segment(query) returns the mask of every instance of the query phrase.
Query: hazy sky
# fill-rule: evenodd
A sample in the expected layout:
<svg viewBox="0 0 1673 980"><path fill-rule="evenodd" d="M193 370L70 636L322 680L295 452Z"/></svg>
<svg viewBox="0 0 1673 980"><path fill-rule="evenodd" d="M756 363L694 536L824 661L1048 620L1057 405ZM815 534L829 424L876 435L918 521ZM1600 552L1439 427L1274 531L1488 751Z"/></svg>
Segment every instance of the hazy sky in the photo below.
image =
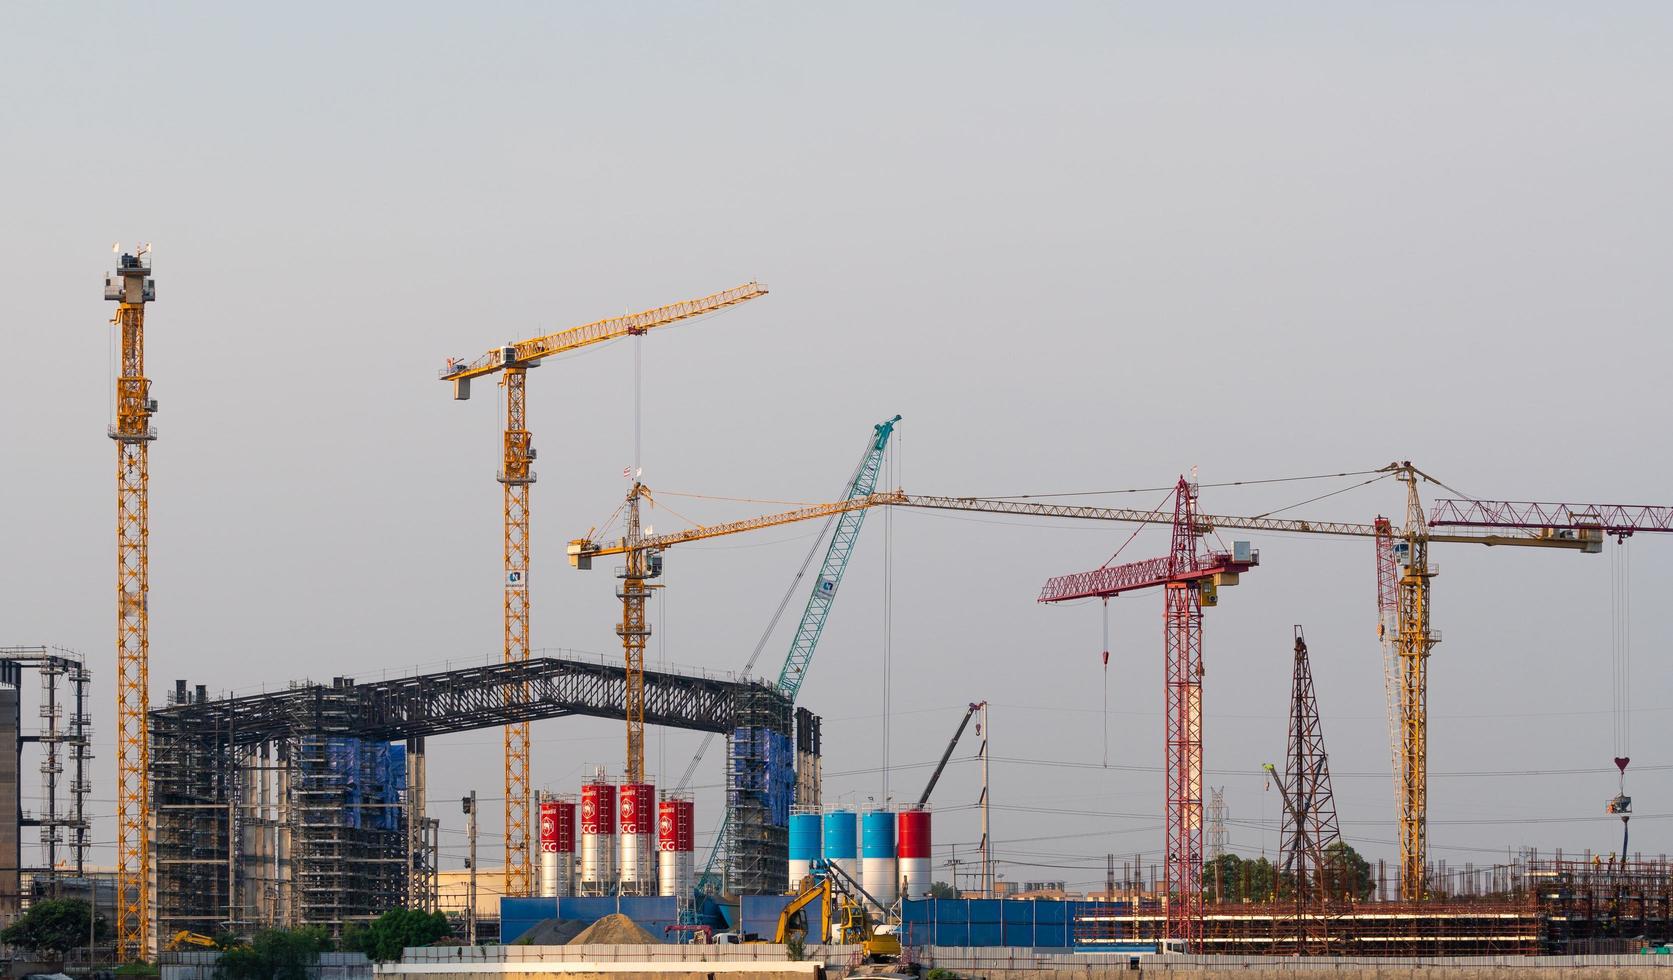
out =
<svg viewBox="0 0 1673 980"><path fill-rule="evenodd" d="M111 242L154 241L158 299L148 312L147 366L161 407L152 458L152 680L158 700L177 676L223 691L498 657L501 640L497 390L455 404L435 371L451 355L760 278L772 294L734 312L644 339L644 480L656 490L799 502L838 494L876 420L903 414L892 475L913 492L987 495L1164 487L1195 465L1204 484L1353 471L1408 458L1466 493L1487 497L1673 503L1664 425L1673 240L1673 12L1663 4L924 4L10 5L0 10L3 386L0 643L57 643L85 652L97 669L99 861L111 859L113 647L112 305L100 298ZM893 516L893 792L914 799L967 701L992 701L994 831L1007 878L1101 882L1105 855L1161 850L1161 596L1114 601L1106 769L1098 604L1036 606L1043 579L1105 562L1131 530L905 512ZM1433 857L1487 864L1511 846L1614 848L1609 557L1436 546L1430 814ZM1206 616L1207 768L1231 805L1233 849L1275 852L1278 805L1258 771L1284 750L1291 624L1307 625L1344 831L1370 857L1393 857L1394 822L1369 543L1259 537L1264 562ZM632 349L618 342L534 373L534 645L618 655L611 564L584 576L567 568L562 547L617 506L632 453ZM807 525L671 550L650 651L659 660L723 670L741 668L810 542ZM885 521L872 515L802 698L826 719L827 800L862 800L881 792ZM1668 851L1673 812L1665 595L1673 585L1673 539L1632 543L1635 848ZM451 863L463 849L455 798L500 795L498 731L438 740L431 777ZM536 726L536 784L571 791L589 764L622 765L618 723L565 719ZM939 857L974 856L976 767L959 761L937 789ZM1260 514L1353 483L1343 480L1203 490L1205 511ZM1400 488L1387 481L1287 512L1355 520L1402 512ZM776 507L662 496L678 515L705 522ZM652 737L651 767L678 777L699 737ZM720 752L699 771L704 835L717 817ZM1146 531L1122 559L1161 552L1165 536ZM794 610L761 659L776 674ZM1150 492L1089 499L1138 506L1163 500Z"/></svg>

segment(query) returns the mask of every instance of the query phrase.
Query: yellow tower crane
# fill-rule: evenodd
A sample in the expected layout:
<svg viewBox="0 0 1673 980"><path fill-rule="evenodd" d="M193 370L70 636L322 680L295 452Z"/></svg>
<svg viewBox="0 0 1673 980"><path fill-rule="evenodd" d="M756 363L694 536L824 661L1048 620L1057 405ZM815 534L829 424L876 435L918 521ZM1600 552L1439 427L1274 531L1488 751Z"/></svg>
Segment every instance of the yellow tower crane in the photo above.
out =
<svg viewBox="0 0 1673 980"><path fill-rule="evenodd" d="M549 357L712 313L756 298L768 292L760 283L751 282L707 296L603 320L495 348L472 361L450 359L440 373L441 380L453 382L455 400L468 400L472 379L500 373L505 394L505 422L503 436L503 464L497 480L503 485L503 545L504 579L503 608L504 658L507 662L528 660L530 612L528 581L530 550L530 486L535 480L532 464L536 457L525 416L527 371ZM529 725L525 721L504 728L505 850L505 895L529 896L533 883L529 858L530 826ZM513 691L508 698L526 697L526 692Z"/></svg>
<svg viewBox="0 0 1673 980"><path fill-rule="evenodd" d="M1608 534L1620 538L1642 531L1673 532L1673 507L1607 504L1560 504L1442 499L1435 514L1426 515L1417 489L1421 480L1445 486L1408 462L1397 462L1381 469L1407 486L1407 514L1404 526L1396 533L1386 520L1371 524L1286 518L1196 515L1199 532L1228 529L1381 539L1397 567L1394 651L1398 659L1396 776L1399 784L1400 889L1402 900L1417 901L1427 898L1427 665L1432 648L1441 638L1431 626L1431 587L1436 571L1427 558L1432 542L1539 548L1599 553ZM671 544L774 526L878 505L1143 524L1167 524L1172 515L1158 511L961 497L908 495L897 489L745 520L654 536L640 536L633 514L637 499L650 493L638 485L630 492L628 534L622 540L604 546L587 536L569 543L570 564L585 569L596 556L628 554L629 566L652 578L661 570L656 553ZM643 616L642 604L636 613L624 609L624 621ZM643 712L641 679L639 713Z"/></svg>
<svg viewBox="0 0 1673 980"><path fill-rule="evenodd" d="M627 718L627 782L644 783L644 687L643 658L645 639L650 633L644 602L654 587L648 580L659 577L662 570L661 552L672 545L822 518L871 507L895 498L887 492L808 506L790 511L719 524L699 526L661 535L645 535L640 516L640 500L654 502L650 489L636 480L625 503L624 537L612 543L599 543L589 535L571 541L567 547L570 564L578 569L591 570L593 558L617 555L624 556L624 565L617 570L624 583L617 593L622 603L622 619L616 630L622 638L626 665L625 709Z"/></svg>
<svg viewBox="0 0 1673 980"><path fill-rule="evenodd" d="M113 323L119 332L120 358L115 387L115 421L107 432L117 445L117 643L117 863L116 940L118 956L127 962L142 959L150 946L148 888L150 868L147 834L150 821L148 710L148 447L157 435L150 418L158 409L145 374L143 337L145 305L156 297L150 265L150 246L142 244L132 253L121 253L116 271L106 275L104 297L119 304Z"/></svg>
<svg viewBox="0 0 1673 980"><path fill-rule="evenodd" d="M1634 508L1629 515L1608 520L1577 508L1557 516L1539 516L1515 523L1494 516L1460 520L1444 519L1459 508L1457 501L1442 501L1447 509L1441 520L1426 518L1418 492L1419 480L1444 485L1407 462L1397 462L1381 469L1407 485L1407 514L1404 528L1394 533L1385 520L1374 524L1311 521L1299 519L1197 515L1197 522L1205 533L1216 528L1389 539L1397 574L1394 652L1398 661L1396 691L1398 819L1401 858L1400 893L1402 900L1419 901L1427 897L1427 671L1429 656L1441 635L1431 628L1431 587L1436 571L1427 559L1431 542L1548 548L1594 553L1601 551L1605 533L1630 534L1634 530L1668 530L1654 523L1673 524L1658 508ZM1165 515L1144 511L965 498L901 496L885 503L914 507L1159 524ZM1459 530L1437 533L1431 528L1438 525L1455 527ZM1475 502L1480 510L1497 502ZM1545 505L1501 505L1502 509Z"/></svg>

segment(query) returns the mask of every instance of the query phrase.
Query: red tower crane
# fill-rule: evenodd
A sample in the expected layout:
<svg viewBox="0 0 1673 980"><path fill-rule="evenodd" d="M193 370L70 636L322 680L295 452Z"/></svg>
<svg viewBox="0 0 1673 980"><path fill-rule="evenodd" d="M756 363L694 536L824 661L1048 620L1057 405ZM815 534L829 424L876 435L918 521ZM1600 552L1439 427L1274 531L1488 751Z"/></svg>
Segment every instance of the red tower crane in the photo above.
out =
<svg viewBox="0 0 1673 980"><path fill-rule="evenodd" d="M1167 937L1192 942L1199 940L1202 926L1203 794L1202 717L1202 607L1217 605L1218 587L1235 585L1240 574L1259 564L1259 553L1239 542L1232 552L1206 551L1199 546L1205 530L1196 517L1197 486L1182 476L1175 489L1171 549L1167 556L1121 565L1106 565L1092 571L1056 577L1046 583L1038 601L1047 603L1086 598L1104 598L1157 586L1164 588L1164 618L1166 751L1165 780L1165 876Z"/></svg>

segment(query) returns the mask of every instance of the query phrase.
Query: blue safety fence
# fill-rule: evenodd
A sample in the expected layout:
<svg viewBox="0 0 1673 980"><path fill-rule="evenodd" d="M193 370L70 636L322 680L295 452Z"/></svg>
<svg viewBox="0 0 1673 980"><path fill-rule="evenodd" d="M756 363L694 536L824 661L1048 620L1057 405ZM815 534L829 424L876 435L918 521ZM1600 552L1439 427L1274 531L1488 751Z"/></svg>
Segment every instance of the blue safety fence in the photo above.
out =
<svg viewBox="0 0 1673 980"><path fill-rule="evenodd" d="M927 899L902 902L903 943L912 946L1063 948L1106 944L1127 938L1124 925L1112 921L1112 905L1105 903L1027 899ZM1126 912L1132 907L1124 903L1120 908Z"/></svg>
<svg viewBox="0 0 1673 980"><path fill-rule="evenodd" d="M1145 941L1130 934L1128 925L1113 921L1113 913L1160 912L1160 905L1148 901L1136 910L1133 904L1027 899L931 899L902 901L902 942L908 946L1122 949L1143 946ZM664 929L678 920L677 899L655 897L570 897L562 898L504 898L500 899L502 942L511 944L543 920L555 918L591 923L609 914L620 912L663 941L669 941ZM775 933L779 914L792 897L783 895L742 896L737 914L711 923L718 929L730 926L770 941Z"/></svg>
<svg viewBox="0 0 1673 980"><path fill-rule="evenodd" d="M660 942L672 940L665 933L666 927L678 921L678 900L673 897L635 896L610 897L500 898L501 928L501 943L512 944L540 922L553 918L583 922L589 925L608 915L618 913L626 915Z"/></svg>

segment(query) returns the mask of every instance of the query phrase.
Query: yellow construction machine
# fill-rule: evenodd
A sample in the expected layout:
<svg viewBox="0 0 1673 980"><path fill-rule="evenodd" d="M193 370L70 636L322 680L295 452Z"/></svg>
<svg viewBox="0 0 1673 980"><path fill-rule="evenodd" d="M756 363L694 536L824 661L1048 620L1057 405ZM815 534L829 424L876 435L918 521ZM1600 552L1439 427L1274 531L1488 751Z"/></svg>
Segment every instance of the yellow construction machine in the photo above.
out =
<svg viewBox="0 0 1673 980"><path fill-rule="evenodd" d="M216 949L220 947L212 937L184 930L180 930L171 936L167 948L171 951L177 951L192 946L207 949Z"/></svg>
<svg viewBox="0 0 1673 980"><path fill-rule="evenodd" d="M832 866L826 866L824 876L803 879L799 891L781 912L772 942L782 945L794 938L806 939L809 935L808 912L817 901L820 909L820 925L815 941L843 945L860 945L866 963L897 963L903 953L897 923L877 922L865 906L868 902L882 911L882 907L851 878Z"/></svg>

